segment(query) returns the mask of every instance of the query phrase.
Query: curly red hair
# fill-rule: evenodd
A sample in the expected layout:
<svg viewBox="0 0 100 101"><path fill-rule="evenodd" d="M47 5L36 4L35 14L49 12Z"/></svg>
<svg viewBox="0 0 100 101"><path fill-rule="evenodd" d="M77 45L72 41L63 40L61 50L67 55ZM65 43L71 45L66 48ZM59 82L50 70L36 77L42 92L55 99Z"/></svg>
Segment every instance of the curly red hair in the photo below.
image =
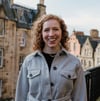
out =
<svg viewBox="0 0 100 101"><path fill-rule="evenodd" d="M58 21L60 25L62 32L61 45L68 50L68 45L66 44L68 41L68 34L67 27L63 19L55 15L51 14L46 14L48 15L44 15L36 20L34 23L33 28L33 34L32 32L33 36L33 50L38 50L36 49L41 50L43 49L45 44L42 37L42 30L44 22L45 22L51 19L54 19Z"/></svg>

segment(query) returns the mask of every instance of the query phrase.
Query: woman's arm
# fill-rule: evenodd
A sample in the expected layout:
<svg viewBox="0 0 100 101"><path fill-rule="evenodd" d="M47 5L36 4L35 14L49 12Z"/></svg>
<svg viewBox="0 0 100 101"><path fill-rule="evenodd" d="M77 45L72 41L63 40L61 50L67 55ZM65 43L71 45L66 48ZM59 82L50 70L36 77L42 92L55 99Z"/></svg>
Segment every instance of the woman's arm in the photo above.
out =
<svg viewBox="0 0 100 101"><path fill-rule="evenodd" d="M23 63L20 71L19 74L17 82L16 90L15 101L26 101L27 97L28 90L29 88L27 76L27 65L25 61L23 62L25 63Z"/></svg>
<svg viewBox="0 0 100 101"><path fill-rule="evenodd" d="M77 71L77 78L74 83L74 87L72 95L72 101L87 101L87 96L86 83L84 72L82 68L81 63L79 63Z"/></svg>

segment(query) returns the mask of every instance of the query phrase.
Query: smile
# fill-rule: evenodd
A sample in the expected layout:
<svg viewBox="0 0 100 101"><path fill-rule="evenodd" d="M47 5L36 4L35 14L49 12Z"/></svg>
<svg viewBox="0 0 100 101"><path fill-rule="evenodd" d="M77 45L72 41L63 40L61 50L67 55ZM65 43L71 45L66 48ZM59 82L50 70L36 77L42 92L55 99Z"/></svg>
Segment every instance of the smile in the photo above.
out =
<svg viewBox="0 0 100 101"><path fill-rule="evenodd" d="M49 41L55 41L57 39L55 38L48 38Z"/></svg>

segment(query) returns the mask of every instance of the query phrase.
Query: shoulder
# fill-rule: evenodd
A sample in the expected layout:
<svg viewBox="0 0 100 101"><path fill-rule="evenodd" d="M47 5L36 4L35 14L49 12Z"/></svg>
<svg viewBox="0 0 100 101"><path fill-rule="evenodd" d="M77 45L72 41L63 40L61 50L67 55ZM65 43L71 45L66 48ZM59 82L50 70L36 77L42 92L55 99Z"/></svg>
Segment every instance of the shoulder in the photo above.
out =
<svg viewBox="0 0 100 101"><path fill-rule="evenodd" d="M67 55L68 57L77 61L79 61L78 57L77 57L72 54L68 52L67 51Z"/></svg>
<svg viewBox="0 0 100 101"><path fill-rule="evenodd" d="M83 72L84 70L82 66L81 62L78 57L75 56L70 53L68 53L68 58L71 65L70 69L71 68L75 68L74 69L77 75Z"/></svg>
<svg viewBox="0 0 100 101"><path fill-rule="evenodd" d="M24 60L25 62L29 62L35 58L37 56L41 54L40 51L35 51L31 53L26 56Z"/></svg>
<svg viewBox="0 0 100 101"><path fill-rule="evenodd" d="M76 63L80 63L80 62L79 58L75 56L68 51L64 48L63 47L61 52L64 52L67 58L68 61L69 59L69 62Z"/></svg>
<svg viewBox="0 0 100 101"><path fill-rule="evenodd" d="M82 67L81 60L80 62L79 58L68 52L67 55L68 60L73 64L76 64L77 67Z"/></svg>

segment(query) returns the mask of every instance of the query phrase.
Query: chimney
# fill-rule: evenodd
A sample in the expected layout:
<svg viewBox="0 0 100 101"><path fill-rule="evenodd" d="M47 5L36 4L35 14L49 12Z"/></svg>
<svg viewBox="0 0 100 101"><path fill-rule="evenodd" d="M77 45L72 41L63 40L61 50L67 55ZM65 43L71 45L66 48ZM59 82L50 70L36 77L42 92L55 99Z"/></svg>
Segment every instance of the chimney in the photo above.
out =
<svg viewBox="0 0 100 101"><path fill-rule="evenodd" d="M43 16L41 15L46 14L46 6L44 4L44 0L40 0L39 4L37 5L38 9L37 7L38 11L38 17Z"/></svg>
<svg viewBox="0 0 100 101"><path fill-rule="evenodd" d="M74 29L73 34L75 35L79 35L83 36L84 34L84 32L82 31L75 31Z"/></svg>
<svg viewBox="0 0 100 101"><path fill-rule="evenodd" d="M40 4L44 5L44 0L40 0Z"/></svg>
<svg viewBox="0 0 100 101"><path fill-rule="evenodd" d="M98 38L99 36L99 31L96 29L91 29L90 32L90 36L93 38Z"/></svg>

